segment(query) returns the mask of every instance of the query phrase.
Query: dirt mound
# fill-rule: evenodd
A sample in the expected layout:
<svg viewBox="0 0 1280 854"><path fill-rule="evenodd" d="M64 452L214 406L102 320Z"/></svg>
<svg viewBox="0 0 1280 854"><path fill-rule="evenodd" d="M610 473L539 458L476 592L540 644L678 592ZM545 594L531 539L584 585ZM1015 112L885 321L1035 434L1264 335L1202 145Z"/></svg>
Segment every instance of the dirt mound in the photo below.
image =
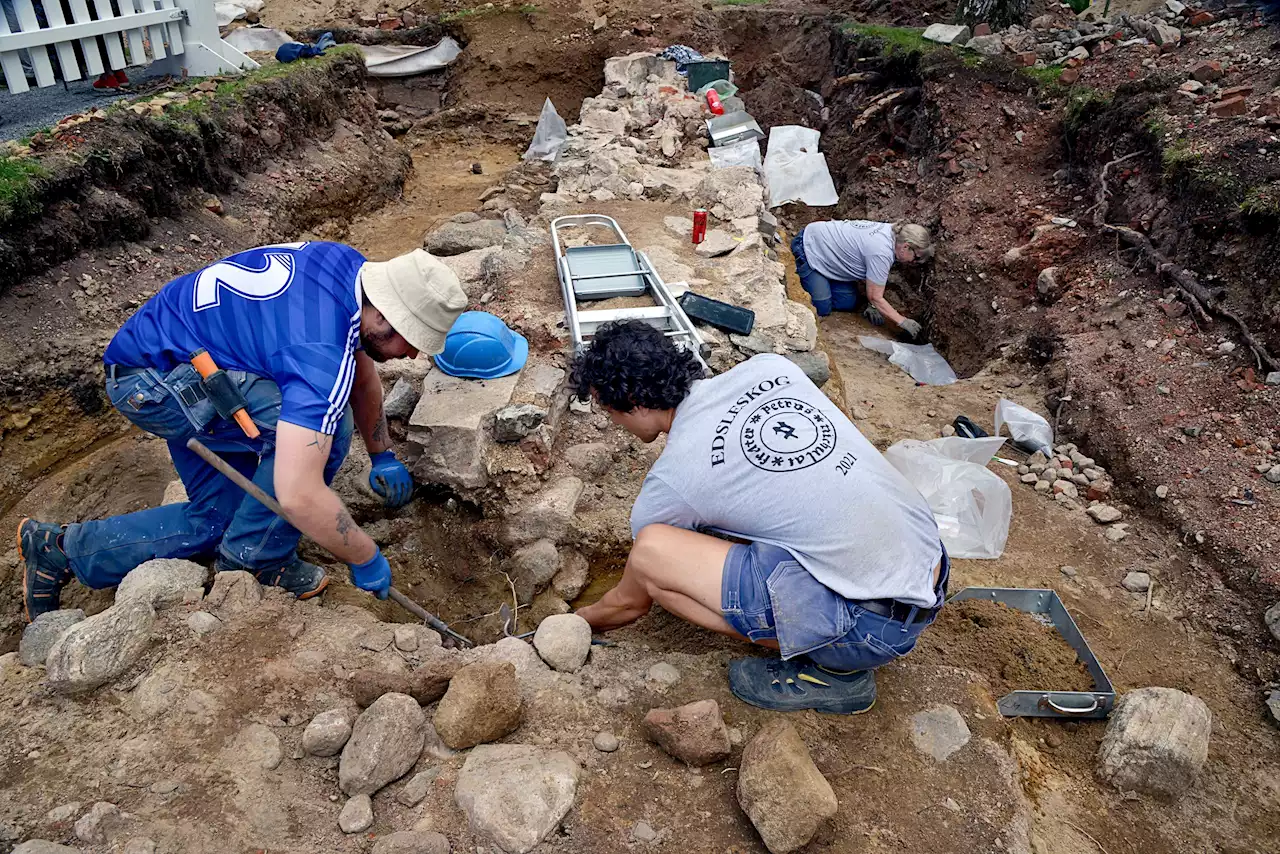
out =
<svg viewBox="0 0 1280 854"><path fill-rule="evenodd" d="M993 602L968 600L945 607L931 630L923 635L915 654L920 660L960 667L982 673L991 681L994 693L999 696L1018 690L1090 691L1094 683L1073 650L1053 627L1024 612Z"/></svg>

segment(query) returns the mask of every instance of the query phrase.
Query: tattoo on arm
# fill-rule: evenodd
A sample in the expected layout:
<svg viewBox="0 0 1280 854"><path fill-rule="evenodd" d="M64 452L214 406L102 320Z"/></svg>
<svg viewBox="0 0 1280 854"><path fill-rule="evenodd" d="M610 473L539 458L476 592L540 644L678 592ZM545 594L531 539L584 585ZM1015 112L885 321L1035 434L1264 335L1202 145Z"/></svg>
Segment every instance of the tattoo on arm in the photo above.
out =
<svg viewBox="0 0 1280 854"><path fill-rule="evenodd" d="M353 520L345 509L340 509L336 516L336 530L342 537L343 545L349 545L349 533L356 526Z"/></svg>
<svg viewBox="0 0 1280 854"><path fill-rule="evenodd" d="M317 431L313 431L313 439L308 445L308 447L316 447L322 453L328 453L328 449L329 445L332 441L332 437L324 433Z"/></svg>
<svg viewBox="0 0 1280 854"><path fill-rule="evenodd" d="M390 440L388 426L385 412L381 413L370 438L375 444L384 445L390 445Z"/></svg>

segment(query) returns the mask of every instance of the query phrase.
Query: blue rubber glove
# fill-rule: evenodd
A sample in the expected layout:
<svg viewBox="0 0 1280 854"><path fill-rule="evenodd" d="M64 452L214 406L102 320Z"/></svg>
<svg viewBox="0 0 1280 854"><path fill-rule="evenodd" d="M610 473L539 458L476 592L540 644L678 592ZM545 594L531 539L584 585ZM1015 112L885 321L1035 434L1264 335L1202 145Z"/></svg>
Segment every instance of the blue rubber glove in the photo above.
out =
<svg viewBox="0 0 1280 854"><path fill-rule="evenodd" d="M414 486L412 478L406 467L397 459L391 449L371 456L372 468L369 480L371 488L384 499L384 503L391 508L401 507L411 499Z"/></svg>
<svg viewBox="0 0 1280 854"><path fill-rule="evenodd" d="M319 55L323 55L323 51L331 47L336 47L337 44L331 32L326 32L320 37L314 45Z"/></svg>
<svg viewBox="0 0 1280 854"><path fill-rule="evenodd" d="M367 562L360 564L349 564L355 585L359 588L370 592L380 599L384 599L388 597L391 584L391 570L388 562L381 552L376 546L375 555Z"/></svg>

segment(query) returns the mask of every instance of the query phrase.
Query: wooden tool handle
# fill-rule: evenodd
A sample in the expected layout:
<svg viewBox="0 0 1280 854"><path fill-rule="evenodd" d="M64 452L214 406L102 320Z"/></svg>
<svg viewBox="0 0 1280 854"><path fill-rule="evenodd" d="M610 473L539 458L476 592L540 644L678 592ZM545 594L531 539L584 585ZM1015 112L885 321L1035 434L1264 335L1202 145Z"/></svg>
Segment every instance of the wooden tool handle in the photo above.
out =
<svg viewBox="0 0 1280 854"><path fill-rule="evenodd" d="M188 448L246 492L282 519L292 524L278 501L238 471L196 438L190 438L187 443ZM389 593L390 599L440 632L448 635L468 647L475 646L471 640L453 630L446 624L411 600L395 587L391 587Z"/></svg>

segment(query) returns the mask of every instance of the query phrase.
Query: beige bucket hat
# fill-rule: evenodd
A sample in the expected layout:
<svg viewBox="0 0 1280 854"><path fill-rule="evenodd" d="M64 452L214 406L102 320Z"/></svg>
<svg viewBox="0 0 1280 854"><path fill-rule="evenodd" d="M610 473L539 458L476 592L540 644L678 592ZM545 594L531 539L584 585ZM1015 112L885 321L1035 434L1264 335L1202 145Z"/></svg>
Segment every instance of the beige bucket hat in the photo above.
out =
<svg viewBox="0 0 1280 854"><path fill-rule="evenodd" d="M410 345L424 353L435 355L443 350L446 335L467 304L467 297L453 271L440 260L420 248L385 262L364 262L361 272L362 288L370 303L383 314L394 330L403 336Z"/></svg>

